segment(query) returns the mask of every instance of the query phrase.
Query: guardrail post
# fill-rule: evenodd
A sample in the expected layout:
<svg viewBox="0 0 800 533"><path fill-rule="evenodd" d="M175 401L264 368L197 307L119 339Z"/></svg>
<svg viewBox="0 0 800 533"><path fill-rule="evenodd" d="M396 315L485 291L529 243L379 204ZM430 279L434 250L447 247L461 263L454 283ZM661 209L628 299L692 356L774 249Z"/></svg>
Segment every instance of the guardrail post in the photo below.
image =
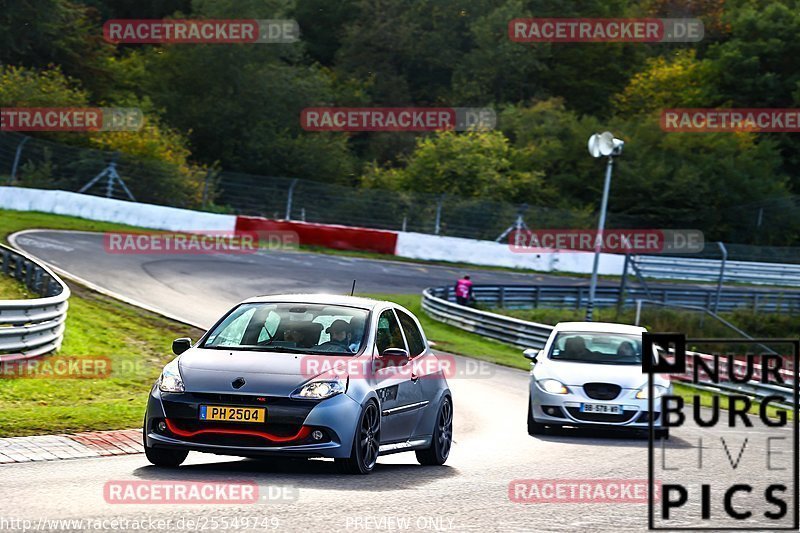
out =
<svg viewBox="0 0 800 533"><path fill-rule="evenodd" d="M435 235L439 235L440 233L441 220L441 216L444 198L444 194L441 194L437 200L435 219L435 232L434 230Z"/></svg>
<svg viewBox="0 0 800 533"><path fill-rule="evenodd" d="M537 285L535 293L535 302L534 308L538 309L540 304L541 291L541 287Z"/></svg>
<svg viewBox="0 0 800 533"><path fill-rule="evenodd" d="M625 256L622 274L619 291L617 303L617 312L619 313L624 305L626 288L627 282L627 276L630 258L630 254L626 253Z"/></svg>
<svg viewBox="0 0 800 533"><path fill-rule="evenodd" d="M728 255L727 250L725 246L722 242L717 242L718 245L722 253L722 258L720 268L719 278L718 279L717 290L714 308L714 313L718 313L722 287L725 270L726 262Z"/></svg>
<svg viewBox="0 0 800 533"><path fill-rule="evenodd" d="M505 306L505 288L506 287L503 286L499 287L498 298L498 304L499 308L504 308Z"/></svg>
<svg viewBox="0 0 800 533"><path fill-rule="evenodd" d="M40 291L41 287L42 274L42 270L41 269L37 267L34 272L34 277L32 290L35 292Z"/></svg>
<svg viewBox="0 0 800 533"><path fill-rule="evenodd" d="M583 288L579 286L578 291L576 305L576 310L579 310L581 306L582 302Z"/></svg>

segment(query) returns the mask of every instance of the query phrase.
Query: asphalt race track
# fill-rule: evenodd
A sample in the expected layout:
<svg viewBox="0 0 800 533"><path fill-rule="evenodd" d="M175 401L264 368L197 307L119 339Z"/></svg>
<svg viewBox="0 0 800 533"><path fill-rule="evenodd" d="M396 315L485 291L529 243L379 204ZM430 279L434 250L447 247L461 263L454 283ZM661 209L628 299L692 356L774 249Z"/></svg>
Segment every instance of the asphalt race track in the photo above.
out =
<svg viewBox="0 0 800 533"><path fill-rule="evenodd" d="M353 280L357 280L356 293L419 293L426 287L453 284L464 273L469 273L476 284L584 284L586 279L492 270L468 269L293 251L266 251L256 254L183 255L179 254L128 254L106 253L103 244L103 235L99 233L32 231L18 235L15 240L17 246L63 271L124 296L208 327L225 311L237 302L255 295L302 292L324 292L349 294Z"/></svg>
<svg viewBox="0 0 800 533"><path fill-rule="evenodd" d="M277 531L641 531L647 528L647 505L640 503L514 503L509 498L509 483L521 479L599 480L647 480L647 439L610 433L568 430L534 439L526 431L527 373L491 365L478 375L450 380L455 404L455 444L445 467L421 467L411 453L382 457L372 475L353 477L336 474L330 461L304 461L244 460L192 453L185 465L172 471L149 466L143 455L6 465L1 467L0 518L27 518L35 525L42 519L137 519L145 522L172 519L171 531L186 531L187 519L197 520L195 530L231 530L233 521L276 519ZM70 274L144 304L207 326L234 302L255 294L283 291L320 290L348 292L354 275L358 280L357 292L414 293L427 286L452 283L462 270L298 252L250 256L186 256L110 255L103 251L102 236L82 233L37 232L18 237L17 244L24 250ZM721 497L716 488L744 480L755 484L765 476L765 435L792 438L789 429L764 428L755 420L756 427L747 430L751 439L736 469L730 467L725 453L736 455L741 447L742 430L715 428L715 437L692 426L678 428L658 456L682 470L671 479L714 482L712 512L721 512ZM237 481L291 487L296 497L288 501L244 505L108 504L102 492L108 480L158 480ZM471 273L477 283L566 282L566 278L477 270ZM756 514L768 508L759 493L736 500L751 501ZM704 471L696 471L699 438L703 437ZM271 531L273 526L259 522L246 530ZM688 505L697 508L699 501L693 498ZM142 409L148 392L142 390ZM719 436L728 438L726 449Z"/></svg>

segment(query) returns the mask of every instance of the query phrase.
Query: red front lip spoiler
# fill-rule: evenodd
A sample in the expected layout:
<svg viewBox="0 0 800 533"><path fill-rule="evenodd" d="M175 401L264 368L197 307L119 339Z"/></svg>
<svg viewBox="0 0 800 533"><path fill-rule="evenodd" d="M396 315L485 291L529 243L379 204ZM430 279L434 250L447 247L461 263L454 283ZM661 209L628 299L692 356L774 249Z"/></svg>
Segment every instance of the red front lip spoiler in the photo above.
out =
<svg viewBox="0 0 800 533"><path fill-rule="evenodd" d="M192 437L202 434L225 434L242 435L259 437L274 443L285 443L305 439L311 432L311 428L303 425L298 432L292 436L284 437L275 435L265 432L253 430L237 429L233 428L229 429L202 429L194 431L181 430L174 425L169 419L165 419L166 424L169 431L176 435L183 437Z"/></svg>

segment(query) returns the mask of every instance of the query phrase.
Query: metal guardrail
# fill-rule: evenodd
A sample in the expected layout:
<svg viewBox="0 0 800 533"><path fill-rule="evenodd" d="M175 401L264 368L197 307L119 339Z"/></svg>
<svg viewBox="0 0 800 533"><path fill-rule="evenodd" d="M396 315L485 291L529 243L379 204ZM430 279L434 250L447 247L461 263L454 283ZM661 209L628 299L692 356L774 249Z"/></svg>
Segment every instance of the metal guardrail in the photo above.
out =
<svg viewBox="0 0 800 533"><path fill-rule="evenodd" d="M28 289L41 297L22 300L0 300L0 361L36 357L58 349L62 344L70 291L66 284L53 272L26 254L0 243L0 269L3 275L10 276L25 284Z"/></svg>
<svg viewBox="0 0 800 533"><path fill-rule="evenodd" d="M451 287L426 288L422 294L422 307L425 312L435 319L476 334L523 348L542 349L553 329L550 325L535 323L459 305L447 300L452 292ZM735 393L757 398L761 398L771 395L777 395L783 397L782 407L791 407L793 400L792 382L785 387L759 383L755 381L740 384L736 383L720 383L702 382L693 384L688 374L679 378L684 385L702 390L711 391L726 395ZM474 292L479 295L483 289L484 295L491 289L509 289L509 287L475 287ZM720 370L726 371L727 365L723 362ZM734 361L734 366L741 367L742 363ZM712 357L699 353L704 358ZM791 376L786 372L785 377Z"/></svg>
<svg viewBox="0 0 800 533"><path fill-rule="evenodd" d="M726 282L787 286L800 287L800 265L790 264L726 260L723 269L722 260L660 256L642 256L634 257L635 262L644 277L685 281L692 280L716 282L720 276L721 268Z"/></svg>
<svg viewBox="0 0 800 533"><path fill-rule="evenodd" d="M579 309L587 305L590 288L583 286L569 285L551 286L474 286L473 292L477 302L500 308L518 309L525 308L540 308ZM790 290L758 290L743 288L724 288L720 295L718 311L732 311L736 309L746 309L758 312L774 312L800 314L800 291ZM710 309L716 305L717 292L715 288L700 287L683 289L652 286L646 287L629 287L624 290L623 306L634 306L637 300L645 300L675 305L694 306ZM616 306L620 304L621 289L617 286L597 286L594 304L595 308ZM452 286L439 289L439 297L448 300L452 292Z"/></svg>
<svg viewBox="0 0 800 533"><path fill-rule="evenodd" d="M446 298L449 292L449 286L444 288L429 288L423 291L422 306L425 311L434 318L464 330L523 348L542 348L554 327L535 323L483 311L449 302Z"/></svg>

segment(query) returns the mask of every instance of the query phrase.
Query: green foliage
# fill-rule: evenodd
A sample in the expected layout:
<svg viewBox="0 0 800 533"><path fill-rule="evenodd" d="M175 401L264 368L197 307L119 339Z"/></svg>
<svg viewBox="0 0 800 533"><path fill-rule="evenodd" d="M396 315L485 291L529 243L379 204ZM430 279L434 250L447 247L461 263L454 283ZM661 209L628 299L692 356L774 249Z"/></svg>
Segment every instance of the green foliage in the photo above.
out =
<svg viewBox="0 0 800 533"><path fill-rule="evenodd" d="M614 98L615 107L622 115L648 114L670 108L689 108L712 107L720 102L720 97L714 85L714 79L719 74L714 64L708 60L697 60L695 50L678 50L674 55L668 58L660 56L649 60L643 70L635 74L623 91Z"/></svg>
<svg viewBox="0 0 800 533"><path fill-rule="evenodd" d="M519 155L500 132L471 132L463 134L448 131L418 139L416 150L407 159L405 168L382 169L372 166L365 179L369 185L386 187L398 190L411 190L430 193L492 199L513 199L517 201L539 201L547 195L539 172L517 170L514 164Z"/></svg>
<svg viewBox="0 0 800 533"><path fill-rule="evenodd" d="M778 206L800 191L800 138L791 134L746 134L664 133L657 124L661 109L672 107L798 107L800 95L800 3L796 0L658 0L569 2L550 0L349 0L334 3L317 0L168 0L164 2L93 0L36 0L14 3L0 12L0 102L4 105L84 105L140 107L150 126L138 133L41 135L55 140L125 153L145 160L135 172L152 176L135 185L145 198L196 206L203 188L196 164L249 174L296 177L337 184L388 187L395 191L455 195L487 202L462 208L490 210L505 220L513 202L572 211L563 222L578 227L592 223L603 181L603 165L586 154L585 140L594 132L610 130L627 142L613 181L609 216L612 225L681 225L705 230L707 238L759 240L760 244L793 244L800 233L790 221L758 237L746 226L745 205L769 201ZM303 131L299 120L302 109L316 106L421 106L490 107L499 110L498 131L491 133L327 133ZM296 19L301 27L301 42L278 45L111 45L102 40L101 23L110 18ZM705 40L694 44L584 43L517 43L508 38L508 21L528 17L698 17L705 23ZM63 178L64 163L57 158L21 168L20 176L41 186L74 186ZM150 161L171 166L175 178L163 187L155 185ZM402 219L411 197L398 196L390 216Z"/></svg>

